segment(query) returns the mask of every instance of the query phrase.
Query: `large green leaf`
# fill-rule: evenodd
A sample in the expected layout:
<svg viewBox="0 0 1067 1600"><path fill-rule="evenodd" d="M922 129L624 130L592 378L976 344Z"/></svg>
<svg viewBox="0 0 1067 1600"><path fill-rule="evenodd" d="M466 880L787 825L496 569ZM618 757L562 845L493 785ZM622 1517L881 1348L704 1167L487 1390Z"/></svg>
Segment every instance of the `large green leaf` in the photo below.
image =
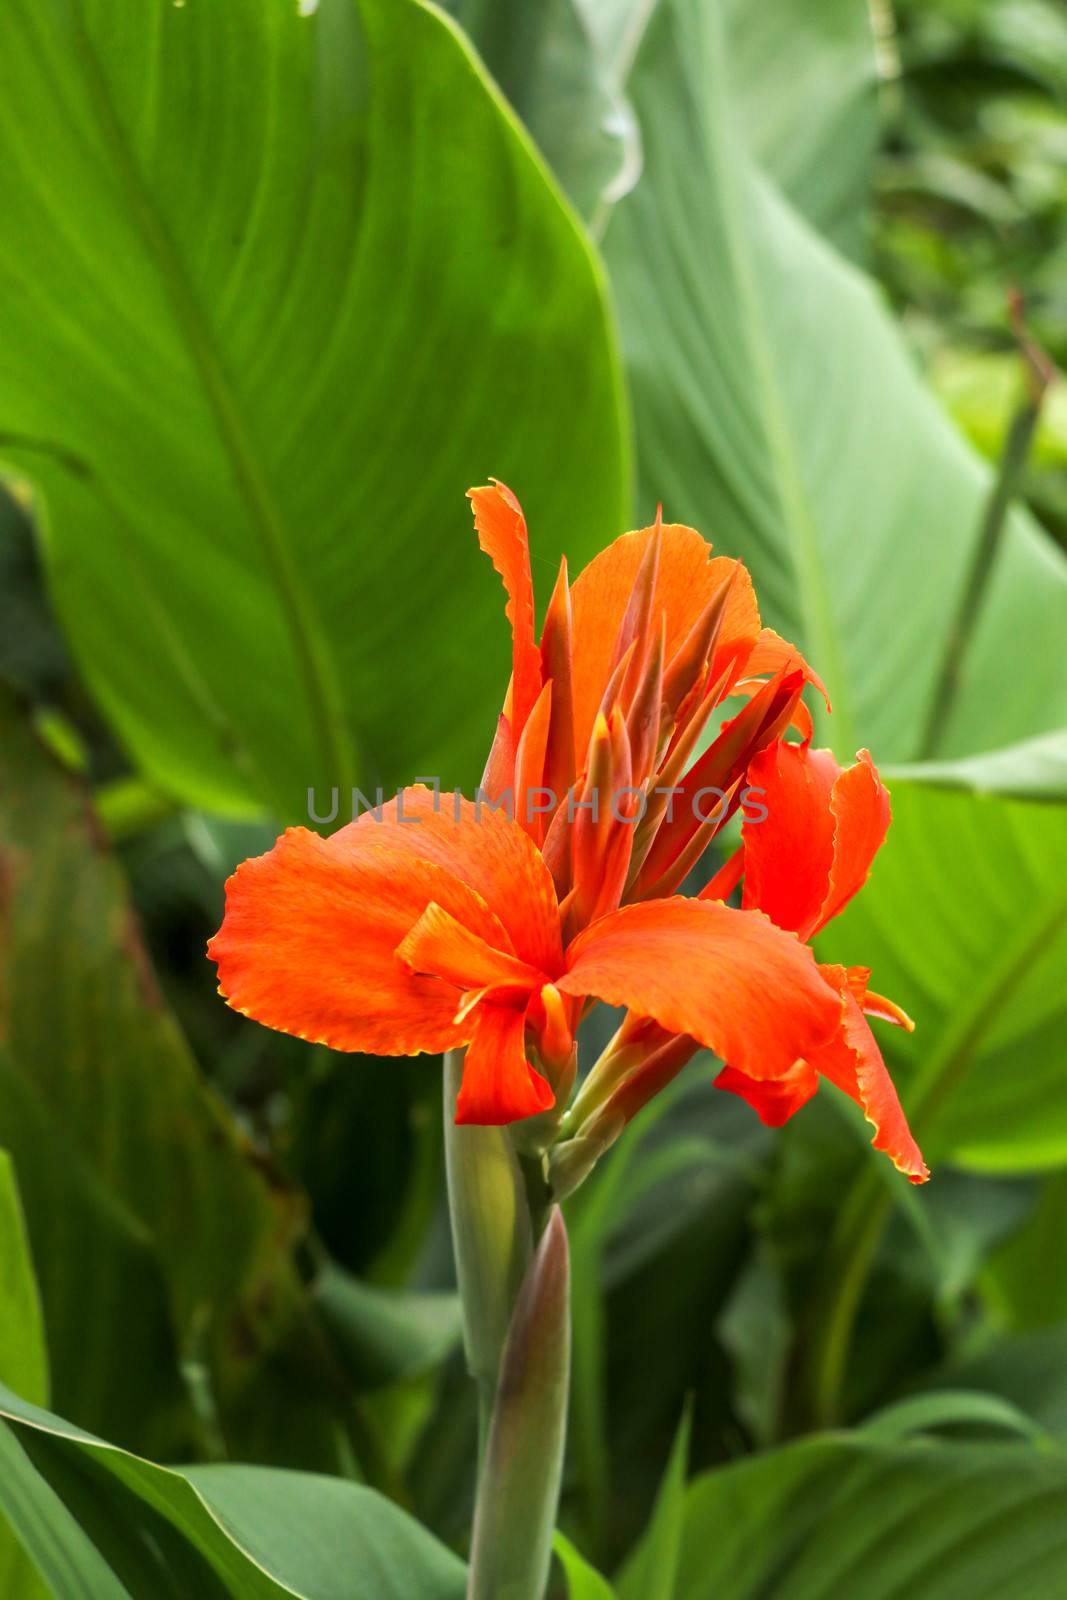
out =
<svg viewBox="0 0 1067 1600"><path fill-rule="evenodd" d="M465 1585L464 1565L397 1507L367 1487L309 1474L227 1465L177 1472L124 1452L21 1400L0 1386L0 1415L17 1425L0 1436L37 1468L32 1478L24 1467L16 1484L0 1483L0 1505L14 1503L29 1531L39 1527L45 1536L34 1546L35 1560L47 1556L53 1540L109 1578L107 1587L79 1587L67 1579L56 1586L57 1600L128 1594L134 1600L195 1596L200 1600L277 1600L288 1594L308 1600L461 1600Z"/></svg>
<svg viewBox="0 0 1067 1600"><path fill-rule="evenodd" d="M68 1600L131 1600L130 1593L117 1578L74 1517L32 1463L11 1429L0 1421L0 1524L6 1522L19 1539L18 1567L0 1567L0 1575L6 1582L2 1593L24 1600L41 1595ZM36 1565L28 1566L31 1557Z"/></svg>
<svg viewBox="0 0 1067 1600"><path fill-rule="evenodd" d="M80 784L59 772L10 705L0 705L0 882L4 887L4 938L0 946L0 1127L16 1163L44 1308L56 1404L82 1422L149 1450L190 1453L200 1445L179 1363L196 1363L225 1413L231 1391L242 1395L301 1310L302 1298L290 1257L304 1222L298 1197L268 1180L256 1153L203 1080L156 987L117 867L98 837Z"/></svg>
<svg viewBox="0 0 1067 1600"><path fill-rule="evenodd" d="M946 644L974 552L990 474L926 393L874 288L816 235L752 158L732 98L735 66L721 0L659 0L626 83L642 128L643 177L613 211L604 241L634 394L642 513L661 499L670 515L696 523L722 550L748 560L767 619L806 648L831 690L834 744L850 754L863 741L882 759L908 759L921 747ZM1067 683L1060 662L1067 623L1067 562L1022 514L1011 517L964 666L963 685L945 734L944 754L987 750L1067 723ZM1026 635L1026 672L1005 670L1004 641Z"/></svg>
<svg viewBox="0 0 1067 1600"><path fill-rule="evenodd" d="M10 1158L0 1149L0 1381L36 1404L47 1404L48 1376L40 1300L28 1247L22 1211ZM20 1600L38 1600L47 1594L29 1563L9 1516L0 1505L0 1594L18 1596ZM26 1471L17 1443L7 1435L0 1436L0 1454L4 1459L1 1471L14 1484L25 1481Z"/></svg>
<svg viewBox="0 0 1067 1600"><path fill-rule="evenodd" d="M684 1525L686 1490L686 1475L691 1429L691 1409L688 1404L676 1436L648 1527L633 1558L618 1579L620 1600L671 1600L675 1586Z"/></svg>
<svg viewBox="0 0 1067 1600"><path fill-rule="evenodd" d="M0 455L42 489L52 589L82 669L127 746L160 786L219 811L271 805L282 818L304 814L308 786L386 783L421 771L468 779L484 752L502 690L507 647L498 586L478 556L463 491L496 472L524 498L540 554L588 556L623 524L626 480L616 359L597 264L551 181L455 27L422 0L237 0L223 8L155 0L6 0L0 78L0 342Z"/></svg>
<svg viewBox="0 0 1067 1600"><path fill-rule="evenodd" d="M0 1380L34 1403L45 1404L48 1398L48 1365L39 1292L30 1256L23 1215L10 1157L0 1148Z"/></svg>
<svg viewBox="0 0 1067 1600"><path fill-rule="evenodd" d="M364 1282L328 1263L314 1282L314 1298L325 1324L335 1339L358 1386L369 1389L416 1376L441 1363L459 1344L463 1333L459 1297L454 1293L425 1293L384 1289Z"/></svg>
<svg viewBox="0 0 1067 1600"><path fill-rule="evenodd" d="M639 164L631 115L611 88L607 68L594 45L591 29L596 24L587 0L510 0L503 6L496 0L444 0L444 7L461 23L579 212L594 222L603 214L617 185L628 186Z"/></svg>
<svg viewBox="0 0 1067 1600"><path fill-rule="evenodd" d="M690 1487L675 1600L761 1600L772 1595L797 1600L897 1600L901 1595L920 1592L930 1600L995 1600L1058 1595L1067 1579L1067 1457L1013 1444L960 1446L922 1441L886 1446L861 1439L829 1438L805 1442L704 1475Z"/></svg>
<svg viewBox="0 0 1067 1600"><path fill-rule="evenodd" d="M467 1588L464 1564L395 1504L363 1486L308 1474L226 1465L199 1468L184 1474L239 1545L282 1582L310 1600L462 1600Z"/></svg>
<svg viewBox="0 0 1067 1600"><path fill-rule="evenodd" d="M1067 1162L1067 1098L1064 1093L1067 998L1061 978L1067 956L1067 806L945 788L934 782L898 781L892 785L894 823L865 890L820 939L821 953L872 967L875 987L900 1002L916 1020L915 1034L882 1028L879 1037L929 1161L952 1160L988 1171L1024 1171Z"/></svg>
<svg viewBox="0 0 1067 1600"><path fill-rule="evenodd" d="M556 1532L553 1549L566 1577L568 1600L617 1600L615 1592L605 1579L589 1564L573 1544L562 1533Z"/></svg>
<svg viewBox="0 0 1067 1600"><path fill-rule="evenodd" d="M976 1354L952 1364L933 1376L930 1384L969 1394L977 1402L1008 1404L1052 1436L1063 1446L1067 1446L1067 1324L999 1339Z"/></svg>
<svg viewBox="0 0 1067 1600"><path fill-rule="evenodd" d="M839 248L851 255L861 254L878 133L876 54L868 7L853 0L827 0L815 7L806 0L767 0L756 6L745 0L726 0L726 22L738 123L748 149L800 212Z"/></svg>
<svg viewBox="0 0 1067 1600"><path fill-rule="evenodd" d="M892 782L912 776L924 784L973 792L1063 804L1067 802L1067 730L1059 730L995 750L953 760L921 762L912 767L907 765L886 769L886 776Z"/></svg>
<svg viewBox="0 0 1067 1600"><path fill-rule="evenodd" d="M1067 1170L1061 1169L1043 1179L1037 1203L1029 1220L997 1253L990 1265L986 1286L995 1291L1001 1321L1014 1331L1044 1330L1067 1321L1067 1234L1062 1226L1067 1199Z"/></svg>

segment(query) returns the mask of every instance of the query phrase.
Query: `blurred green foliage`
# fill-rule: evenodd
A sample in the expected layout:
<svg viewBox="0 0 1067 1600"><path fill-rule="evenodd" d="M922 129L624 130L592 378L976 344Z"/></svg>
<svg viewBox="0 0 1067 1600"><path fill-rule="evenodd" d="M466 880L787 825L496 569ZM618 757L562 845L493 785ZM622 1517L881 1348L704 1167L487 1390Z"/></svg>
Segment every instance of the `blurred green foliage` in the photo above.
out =
<svg viewBox="0 0 1067 1600"><path fill-rule="evenodd" d="M1067 1178L1067 984L1067 410L1054 382L991 560L975 569L982 522L1027 377L1008 297L1055 368L1067 363L1067 16L1053 0L766 0L534 0L428 8L414 0L206 5L5 2L0 104L0 598L0 1147L0 1308L27 1336L0 1336L0 1571L33 1595L24 1549L57 1596L459 1594L477 1426L460 1356L442 1178L438 1064L350 1059L260 1030L219 1003L202 947L220 919L225 875L303 810L307 786L475 776L504 688L506 637L496 580L477 558L462 492L498 472L527 504L538 563L566 550L574 567L658 499L752 568L767 619L808 650L836 700L819 737L896 764L896 823L866 891L825 942L826 954L867 964L919 1025L886 1054L937 1171L927 1191L908 1191L831 1090L772 1135L696 1061L570 1202L575 1367L560 1552L571 1596L743 1600L759 1596L1053 1596L1067 1589L1067 1264L1061 1228ZM31 1311L39 1292L55 1416L46 1413Z"/></svg>

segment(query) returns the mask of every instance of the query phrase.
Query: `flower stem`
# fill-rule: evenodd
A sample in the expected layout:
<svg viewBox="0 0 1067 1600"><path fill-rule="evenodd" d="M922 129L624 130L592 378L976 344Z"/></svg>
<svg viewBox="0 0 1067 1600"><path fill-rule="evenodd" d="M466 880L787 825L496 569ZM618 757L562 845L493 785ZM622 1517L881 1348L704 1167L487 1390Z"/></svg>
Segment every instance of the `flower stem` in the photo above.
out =
<svg viewBox="0 0 1067 1600"><path fill-rule="evenodd" d="M480 1444L483 1450L495 1396L501 1356L517 1295L533 1251L534 1234L526 1180L506 1128L455 1125L455 1104L462 1072L462 1051L449 1051L444 1061L444 1137L449 1204L458 1288L460 1293L467 1367L478 1388Z"/></svg>
<svg viewBox="0 0 1067 1600"><path fill-rule="evenodd" d="M479 1464L468 1595L473 1600L542 1600L547 1582L565 1442L570 1360L569 1257L562 1217L552 1202L543 1153L519 1153L508 1128L455 1125L455 1107L462 1071L462 1052L447 1053L444 1074L444 1132L450 1213L468 1369L478 1388Z"/></svg>

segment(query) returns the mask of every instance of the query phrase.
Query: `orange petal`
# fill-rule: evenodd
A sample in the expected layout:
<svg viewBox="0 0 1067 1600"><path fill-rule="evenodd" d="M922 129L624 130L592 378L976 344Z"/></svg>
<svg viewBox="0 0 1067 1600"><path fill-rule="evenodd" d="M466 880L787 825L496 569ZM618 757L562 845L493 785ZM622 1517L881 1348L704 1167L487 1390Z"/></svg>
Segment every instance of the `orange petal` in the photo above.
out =
<svg viewBox="0 0 1067 1600"><path fill-rule="evenodd" d="M440 979L412 975L396 959L394 951L431 898L485 937L507 941L507 936L480 896L439 865L419 860L394 845L363 847L374 826L359 828L360 846L338 834L327 840L302 829L289 829L266 855L244 862L227 883L225 921L207 949L218 965L219 987L233 1008L265 1025L337 1049L400 1055L441 1050L465 1041L471 1031L453 1022L460 994Z"/></svg>
<svg viewBox="0 0 1067 1600"><path fill-rule="evenodd" d="M496 732L481 780L481 792L495 802L509 789L513 788L516 758L516 745L511 726L506 715L502 714L498 717Z"/></svg>
<svg viewBox="0 0 1067 1600"><path fill-rule="evenodd" d="M779 925L809 939L845 906L868 878L871 861L884 840L890 819L889 797L866 750L860 752L856 764L843 770L830 751L779 742L760 753L748 767L749 786L765 792L760 798L768 814L762 822L746 821L742 831L745 850L744 906L762 909Z"/></svg>
<svg viewBox="0 0 1067 1600"><path fill-rule="evenodd" d="M505 810L447 793L436 796L431 789L416 786L407 789L383 808L381 822L368 812L333 836L331 843L358 841L361 846L396 843L411 856L436 863L473 888L498 916L517 955L551 978L560 968L562 957L558 910L553 881L538 850L515 820L510 820ZM437 895L429 891L417 911L418 916Z"/></svg>
<svg viewBox="0 0 1067 1600"><path fill-rule="evenodd" d="M747 576L740 564L736 562L733 574L725 578L706 605L687 636L674 652L665 669L663 701L669 714L680 724L683 720L682 708L708 686L709 678L714 681L714 672L709 673L708 662L715 658L720 633L725 622L735 582L747 580ZM756 603L748 581L752 608Z"/></svg>
<svg viewBox="0 0 1067 1600"><path fill-rule="evenodd" d="M455 1119L457 1124L502 1125L545 1111L554 1104L555 1096L549 1084L527 1062L524 1042L525 1014L523 1010L484 1002L474 1013L474 1034L465 1057Z"/></svg>
<svg viewBox="0 0 1067 1600"><path fill-rule="evenodd" d="M519 824L538 846L543 842L546 822L546 806L553 810L552 796L545 786L545 763L554 687L551 682L546 682L537 699L526 722L515 755L514 772L515 814Z"/></svg>
<svg viewBox="0 0 1067 1600"><path fill-rule="evenodd" d="M785 1076L796 1060L828 1038L839 1024L840 1000L819 974L810 950L758 913L738 911L716 901L676 898L627 906L595 922L574 941L567 953L567 973L556 985L570 994L592 996L652 1018L672 1034L687 1034L752 1075L761 1078Z"/></svg>
<svg viewBox="0 0 1067 1600"><path fill-rule="evenodd" d="M510 693L511 707L510 722L518 738L541 688L541 659L534 632L534 599L526 523L518 500L504 484L494 479L492 486L471 489L468 496L474 506L474 519L480 546L490 558L503 581L508 597L506 615L511 625L513 644L513 675Z"/></svg>
<svg viewBox="0 0 1067 1600"><path fill-rule="evenodd" d="M572 695L572 611L566 559L563 558L547 611L540 645L543 681L551 684L552 700L550 725L544 763L544 782L560 800L567 794L576 777Z"/></svg>
<svg viewBox="0 0 1067 1600"><path fill-rule="evenodd" d="M888 1154L895 1167L915 1183L924 1182L930 1175L907 1123L894 1086L850 982L849 973L844 967L824 965L819 968L826 980L837 989L841 997L840 1025L830 1040L806 1057L810 1065L858 1103L874 1130L873 1147Z"/></svg>
<svg viewBox="0 0 1067 1600"><path fill-rule="evenodd" d="M689 769L680 782L673 818L660 825L637 882L637 894L667 894L683 880L676 872L667 872L693 841L705 840L716 830L701 827L716 802L708 798L726 796L717 819L721 827L735 808L741 782L756 753L777 740L789 721L802 688L802 677L796 672L760 685L759 690L737 716L724 724L718 736Z"/></svg>
<svg viewBox="0 0 1067 1600"><path fill-rule="evenodd" d="M762 821L746 820L742 828L745 859L744 907L761 909L780 927L808 938L828 893L834 858L834 823L830 804L834 781L840 769L829 753L779 741L759 753L748 766L748 783L767 812Z"/></svg>
<svg viewBox="0 0 1067 1600"><path fill-rule="evenodd" d="M910 1033L915 1031L915 1023L908 1014L894 1002L868 989L860 1006L865 1014L901 1027Z"/></svg>
<svg viewBox="0 0 1067 1600"><path fill-rule="evenodd" d="M808 744L813 736L814 726L810 710L802 699L797 699L792 711L789 727L795 730L803 744ZM766 685L763 678L746 678L734 684L731 692L733 696L750 698Z"/></svg>
<svg viewBox="0 0 1067 1600"><path fill-rule="evenodd" d="M612 667L615 644L655 527L622 535L591 562L577 578L572 588L574 723L576 751L584 754ZM663 524L658 569L650 610L652 621L666 617L666 662L670 662L684 643L714 594L735 575L738 563L720 558L711 559L711 547L696 530L682 525ZM750 584L734 580L715 646L716 662L732 653L743 659L749 653L759 631L759 618Z"/></svg>
<svg viewBox="0 0 1067 1600"><path fill-rule="evenodd" d="M544 980L542 974L507 951L495 947L434 902L430 904L397 947L396 956L413 973L438 977L463 990L514 990L518 996L540 988Z"/></svg>
<svg viewBox="0 0 1067 1600"><path fill-rule="evenodd" d="M738 1095L749 1103L766 1126L780 1127L815 1094L818 1086L818 1075L808 1063L802 1060L795 1063L783 1077L766 1080L755 1079L728 1065L723 1067L715 1081L715 1087Z"/></svg>
<svg viewBox="0 0 1067 1600"><path fill-rule="evenodd" d="M753 649L744 666L745 676L771 675L783 669L802 671L807 682L811 683L821 695L829 712L831 707L825 686L821 679L797 648L780 637L774 630L765 628L760 631Z"/></svg>
<svg viewBox="0 0 1067 1600"><path fill-rule="evenodd" d="M867 880L872 862L885 839L891 820L889 797L868 750L858 751L857 763L840 773L833 786L831 804L835 825L834 863L828 895L820 911L817 927L821 927L838 914Z"/></svg>

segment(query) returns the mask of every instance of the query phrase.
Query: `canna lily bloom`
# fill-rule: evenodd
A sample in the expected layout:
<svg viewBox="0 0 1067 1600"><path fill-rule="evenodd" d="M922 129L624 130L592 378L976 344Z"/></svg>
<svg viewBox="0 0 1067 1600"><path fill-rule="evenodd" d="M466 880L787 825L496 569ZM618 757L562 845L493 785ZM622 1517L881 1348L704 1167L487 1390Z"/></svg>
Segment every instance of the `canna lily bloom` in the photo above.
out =
<svg viewBox="0 0 1067 1600"><path fill-rule="evenodd" d="M819 968L804 936L759 904L732 909L722 897L683 898L676 892L712 837L745 802L747 776L791 727L808 741L812 722L800 694L818 679L794 647L762 627L750 580L739 563L716 558L694 529L661 523L617 539L570 586L564 562L537 639L526 524L514 495L500 484L471 492L479 541L503 579L512 634L512 676L481 787L474 802L416 786L326 838L291 828L266 855L244 863L228 883L224 924L209 946L228 1004L267 1025L337 1049L403 1055L467 1047L456 1121L496 1125L540 1116L544 1144L557 1137L574 1081L576 1026L597 1000L628 1009L620 1043L591 1074L563 1128L588 1137L582 1104L612 1136L647 1095L627 1096L704 1046L728 1061L747 1083L792 1085L802 1062L820 1064L855 1023L834 968ZM730 695L744 706L695 756L716 709Z"/></svg>
<svg viewBox="0 0 1067 1600"><path fill-rule="evenodd" d="M503 814L420 787L407 789L377 817L368 812L327 839L300 828L289 829L268 854L243 863L228 883L226 917L210 948L230 1005L269 1026L339 1049L405 1055L468 1046L456 1120L484 1124L506 1123L549 1110L557 1099L553 1084L570 1058L574 1019L587 997L631 1007L672 1033L685 1033L752 1070L788 1070L798 1051L814 1050L835 1028L840 1007L806 947L759 912L682 899L626 907L594 922L564 950L559 903L545 861L527 834Z"/></svg>

